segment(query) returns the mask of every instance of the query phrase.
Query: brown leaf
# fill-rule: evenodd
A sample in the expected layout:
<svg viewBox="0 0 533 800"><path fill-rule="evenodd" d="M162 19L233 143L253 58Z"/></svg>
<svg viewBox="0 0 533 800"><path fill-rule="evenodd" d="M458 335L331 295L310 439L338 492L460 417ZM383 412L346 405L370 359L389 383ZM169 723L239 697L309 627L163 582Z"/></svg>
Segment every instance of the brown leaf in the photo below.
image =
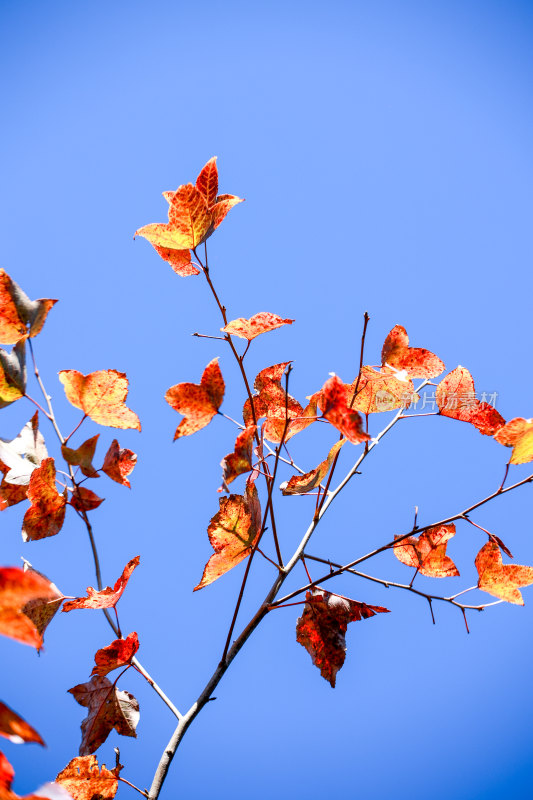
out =
<svg viewBox="0 0 533 800"><path fill-rule="evenodd" d="M409 347L409 339L405 329L400 325L396 325L387 336L382 351L382 363L398 370L404 370L410 378L421 378L428 379L440 375L445 369L444 363L435 355L426 349Z"/></svg>
<svg viewBox="0 0 533 800"><path fill-rule="evenodd" d="M0 701L0 735L8 739L13 743L34 742L44 746L44 741L35 729L5 704Z"/></svg>
<svg viewBox="0 0 533 800"><path fill-rule="evenodd" d="M260 534L261 528L261 511L257 492L254 483L248 482L246 488L244 496L234 494L219 499L219 510L212 518L207 530L210 542L215 552L211 557L206 565L201 581L193 590L196 591L211 583L246 558L251 552Z"/></svg>
<svg viewBox="0 0 533 800"><path fill-rule="evenodd" d="M18 285L1 268L0 273L0 342L7 344L14 344L27 333L32 337L36 336L42 329L48 313L57 300L47 299L42 299L31 301Z"/></svg>
<svg viewBox="0 0 533 800"><path fill-rule="evenodd" d="M165 399L173 409L184 416L175 432L174 440L183 436L190 435L205 427L217 413L224 397L225 385L218 363L217 357L208 364L203 373L200 384L182 383L173 386L165 393Z"/></svg>
<svg viewBox="0 0 533 800"><path fill-rule="evenodd" d="M129 561L125 567L122 574L116 582L113 588L108 586L99 591L91 587L86 588L88 596L84 598L78 598L69 601L64 604L62 611L67 612L78 609L93 609L114 608L124 591L131 575L140 561L140 555Z"/></svg>
<svg viewBox="0 0 533 800"><path fill-rule="evenodd" d="M341 439L333 445L328 454L327 458L313 470L305 474L292 476L288 482L282 486L282 495L303 494L311 491L318 486L325 477L341 447L346 443L347 439Z"/></svg>
<svg viewBox="0 0 533 800"><path fill-rule="evenodd" d="M121 735L136 737L136 729L139 719L139 704L133 695L128 692L118 690L106 677L97 675L92 677L91 681L76 686L68 690L80 705L88 708L88 714L81 724L82 740L79 751L80 756L90 755L96 751L107 738L110 732L114 729Z"/></svg>
<svg viewBox="0 0 533 800"><path fill-rule="evenodd" d="M131 488L130 481L126 478L133 470L137 461L137 455L131 450L119 447L118 441L114 439L105 457L102 471L109 477L116 482Z"/></svg>
<svg viewBox="0 0 533 800"><path fill-rule="evenodd" d="M94 658L96 666L92 670L92 675L107 675L110 671L130 663L139 648L139 643L137 633L133 632L124 639L118 639L114 641L108 646L97 651Z"/></svg>
<svg viewBox="0 0 533 800"><path fill-rule="evenodd" d="M46 458L39 467L34 470L31 476L27 492L27 496L31 503L30 508L26 511L23 521L22 534L24 541L41 539L55 535L61 530L65 518L66 502L66 495L59 494L56 488L55 476L56 472L53 458Z"/></svg>
<svg viewBox="0 0 533 800"><path fill-rule="evenodd" d="M92 491L84 487L77 486L74 490L70 502L71 506L81 513L93 510L100 506L104 499L99 497Z"/></svg>
<svg viewBox="0 0 533 800"><path fill-rule="evenodd" d="M386 608L366 605L339 595L330 593L317 587L311 592L307 592L303 613L296 623L297 641L310 653L313 663L320 669L321 675L335 688L336 674L343 665L346 653L345 633L350 622L368 618L378 613L389 612Z"/></svg>
<svg viewBox="0 0 533 800"><path fill-rule="evenodd" d="M42 637L37 626L23 610L31 600L43 601L47 599L53 601L57 599L57 589L51 585L49 581L34 572L25 572L21 569L12 567L2 567L0 571L0 634L13 638L20 642L33 646L39 649L42 645Z"/></svg>
<svg viewBox="0 0 533 800"><path fill-rule="evenodd" d="M69 763L57 776L56 782L67 790L75 800L114 800L118 787L118 777L115 770L110 771L103 765L99 768L97 757L93 754L72 759Z"/></svg>
<svg viewBox="0 0 533 800"><path fill-rule="evenodd" d="M510 464L521 464L533 461L533 419L515 418L508 422L497 431L494 438L501 444L513 448L510 460Z"/></svg>
<svg viewBox="0 0 533 800"><path fill-rule="evenodd" d="M489 404L476 399L473 379L468 370L463 367L459 366L441 381L436 390L436 400L441 415L473 424L482 434L492 436L505 424L505 420L494 407Z"/></svg>
<svg viewBox="0 0 533 800"><path fill-rule="evenodd" d="M221 331L251 341L262 333L269 332L287 324L291 324L295 321L291 319L284 319L275 314L268 312L261 312L256 314L249 319L243 318L239 318L229 322Z"/></svg>
<svg viewBox="0 0 533 800"><path fill-rule="evenodd" d="M79 466L83 475L92 478L99 478L100 476L93 466L92 462L95 452L99 434L97 434L86 441L76 449L72 449L63 444L61 448L62 455L66 462L72 466Z"/></svg>
<svg viewBox="0 0 533 800"><path fill-rule="evenodd" d="M355 444L367 441L371 438L363 429L363 421L359 413L348 406L346 387L338 376L332 376L322 387L319 403L323 403L323 416L343 434L347 440Z"/></svg>
<svg viewBox="0 0 533 800"><path fill-rule="evenodd" d="M223 469L223 484L221 488L227 489L228 484L232 482L238 476L252 470L253 446L254 437L257 429L255 425L251 425L243 430L237 437L235 444L234 451L226 456L221 462L221 466Z"/></svg>
<svg viewBox="0 0 533 800"><path fill-rule="evenodd" d="M409 537L394 545L393 552L402 563L415 568L423 575L438 578L456 576L460 574L452 559L446 553L447 542L456 534L456 526L452 523L446 525L436 526L429 528L417 537Z"/></svg>
<svg viewBox="0 0 533 800"><path fill-rule="evenodd" d="M125 374L114 370L102 370L91 373L86 376L76 370L63 370L59 372L59 377L64 386L67 398L72 405L80 409L89 417L98 424L116 428L127 429L132 428L141 431L141 425L138 416L126 406L125 402L128 392L128 380Z"/></svg>
<svg viewBox="0 0 533 800"><path fill-rule="evenodd" d="M479 576L478 588L500 599L513 604L524 605L522 595L518 588L533 584L533 567L510 564L503 564L500 549L494 541L488 541L476 556L475 563Z"/></svg>

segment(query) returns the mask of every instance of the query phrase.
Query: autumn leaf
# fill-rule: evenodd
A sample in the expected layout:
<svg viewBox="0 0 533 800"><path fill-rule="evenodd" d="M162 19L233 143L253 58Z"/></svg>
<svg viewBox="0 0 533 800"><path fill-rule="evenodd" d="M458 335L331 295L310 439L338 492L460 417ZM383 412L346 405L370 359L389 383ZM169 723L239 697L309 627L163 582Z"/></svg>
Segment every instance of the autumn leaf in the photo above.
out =
<svg viewBox="0 0 533 800"><path fill-rule="evenodd" d="M324 590L317 587L311 592L306 592L306 601L302 615L298 620L296 629L297 641L310 653L313 663L320 669L321 675L335 688L337 673L344 663L346 652L345 633L350 622L368 618L377 614L390 611L383 607L370 606Z"/></svg>
<svg viewBox="0 0 533 800"><path fill-rule="evenodd" d="M70 502L69 500L71 506L81 513L93 510L99 507L104 500L105 499L98 496L92 491L84 487L78 486L74 489Z"/></svg>
<svg viewBox="0 0 533 800"><path fill-rule="evenodd" d="M404 377L385 365L379 371L369 366L362 366L359 381L355 380L351 386L347 387L347 403L350 408L365 414L384 412L403 407L407 408L413 400L418 399L411 379ZM357 387L357 392L354 396Z"/></svg>
<svg viewBox="0 0 533 800"><path fill-rule="evenodd" d="M63 457L67 463L73 466L79 466L83 475L90 478L99 478L100 476L93 466L92 462L95 452L99 435L98 434L83 442L76 450L62 444L61 450Z"/></svg>
<svg viewBox="0 0 533 800"><path fill-rule="evenodd" d="M363 431L363 420L358 412L349 407L345 386L339 377L334 375L324 385L320 394L320 401L323 405L322 409L324 417L342 433L348 441L357 444L370 439L370 435Z"/></svg>
<svg viewBox="0 0 533 800"><path fill-rule="evenodd" d="M9 467L0 461L0 470L3 474L0 486L0 511L2 511L21 502L26 499L27 487L13 484L6 481L5 476L9 471Z"/></svg>
<svg viewBox="0 0 533 800"><path fill-rule="evenodd" d="M282 484L282 495L303 494L311 491L318 486L325 477L341 447L346 443L347 439L341 439L334 444L330 450L326 459L313 470L302 475L293 475L286 484Z"/></svg>
<svg viewBox="0 0 533 800"><path fill-rule="evenodd" d="M460 574L452 559L446 553L447 542L456 534L456 526L452 522L451 524L436 526L429 528L417 537L405 538L393 546L393 551L397 558L403 563L418 570L420 574L430 577L441 578L455 576Z"/></svg>
<svg viewBox="0 0 533 800"><path fill-rule="evenodd" d="M118 789L118 774L116 768L110 771L103 765L99 767L97 758L94 754L73 758L69 763L56 777L56 783L64 787L75 800L113 800Z"/></svg>
<svg viewBox="0 0 533 800"><path fill-rule="evenodd" d="M284 319L275 314L267 312L261 312L256 314L249 319L243 318L239 318L229 322L221 331L251 341L260 334L274 330L287 324L291 324L295 321L291 319Z"/></svg>
<svg viewBox="0 0 533 800"><path fill-rule="evenodd" d="M59 494L56 488L54 458L46 458L39 467L34 470L31 476L27 492L27 496L31 503L30 508L26 511L23 521L22 534L24 541L41 539L55 535L61 530L64 522L66 506L66 490L63 495Z"/></svg>
<svg viewBox="0 0 533 800"><path fill-rule="evenodd" d="M24 572L21 568L9 567L2 567L0 571L0 634L40 649L42 645L42 636L37 625L24 610L31 601L57 601L57 589L47 580L33 571Z"/></svg>
<svg viewBox="0 0 533 800"><path fill-rule="evenodd" d="M6 407L20 398L25 395L27 377L25 355L25 345L26 335L18 341L10 352L0 348L0 408Z"/></svg>
<svg viewBox="0 0 533 800"><path fill-rule="evenodd" d="M466 368L459 366L441 381L436 390L436 400L441 415L473 424L482 434L492 436L505 424L505 420L494 407L487 403L476 399L473 378Z"/></svg>
<svg viewBox="0 0 533 800"><path fill-rule="evenodd" d="M27 486L30 481L31 474L42 462L48 455L44 439L38 427L38 411L33 416L13 440L0 439L0 460L8 469L5 473L5 482L14 485Z"/></svg>
<svg viewBox="0 0 533 800"><path fill-rule="evenodd" d="M191 263L191 255L189 250L182 250L153 245L156 251L162 259L168 262L176 274L182 277L187 277L196 275L200 273L199 269Z"/></svg>
<svg viewBox="0 0 533 800"><path fill-rule="evenodd" d="M14 743L33 742L44 746L44 741L34 728L30 725L15 712L2 702L0 702L0 735Z"/></svg>
<svg viewBox="0 0 533 800"><path fill-rule="evenodd" d="M208 364L203 373L200 384L186 383L177 384L168 389L165 395L165 399L173 409L184 416L177 428L174 436L174 440L181 437L189 435L198 431L205 427L217 413L224 397L225 385L218 363L217 357Z"/></svg>
<svg viewBox="0 0 533 800"><path fill-rule="evenodd" d="M52 582L44 575L32 567L32 566L27 560L23 559L23 568L25 572L37 575L47 582L48 591L46 595L42 597L33 599L29 601L23 606L22 611L33 623L41 637L43 637L46 629L59 609L63 601L64 597L56 585ZM50 599L50 594L53 594L53 599Z"/></svg>
<svg viewBox="0 0 533 800"><path fill-rule="evenodd" d="M0 342L7 344L14 344L23 336L28 333L32 337L36 336L42 329L48 313L57 300L47 299L42 299L31 301L18 285L10 278L4 270L0 268Z"/></svg>
<svg viewBox="0 0 533 800"><path fill-rule="evenodd" d="M234 451L226 456L221 462L221 466L223 470L223 483L222 488L227 489L228 484L240 475L252 470L253 446L254 437L257 429L255 425L251 425L243 430L237 437L235 444Z"/></svg>
<svg viewBox="0 0 533 800"><path fill-rule="evenodd" d="M475 563L479 576L478 588L511 604L525 605L519 588L533 584L533 567L510 564L503 564L500 548L494 541L488 541L476 556Z"/></svg>
<svg viewBox="0 0 533 800"><path fill-rule="evenodd" d="M196 188L202 195L208 207L214 206L218 193L218 171L216 163L216 157L212 157L204 166L197 177L196 184Z"/></svg>
<svg viewBox="0 0 533 800"><path fill-rule="evenodd" d="M64 386L67 398L72 405L81 410L96 423L111 427L126 429L132 428L141 431L141 425L137 415L126 406L125 402L128 392L128 380L125 374L114 370L102 370L91 373L86 376L76 370L63 370L59 372L59 377Z"/></svg>
<svg viewBox="0 0 533 800"><path fill-rule="evenodd" d="M127 476L131 474L137 462L137 455L132 451L126 448L120 448L118 442L115 438L106 454L102 468L103 472L114 481L131 489L131 486Z"/></svg>
<svg viewBox="0 0 533 800"><path fill-rule="evenodd" d="M140 561L140 556L136 556L135 558L131 559L125 567L122 574L116 582L113 588L108 586L101 590L97 590L92 587L87 588L87 597L83 598L76 598L64 604L62 611L67 612L77 609L95 609L114 608L124 591L132 573Z"/></svg>
<svg viewBox="0 0 533 800"><path fill-rule="evenodd" d="M201 581L193 590L196 591L211 583L242 561L250 554L260 534L261 528L261 511L257 492L254 483L249 482L246 486L245 496L232 494L228 497L219 498L219 511L212 517L207 530L210 542L215 552L211 557L206 565Z"/></svg>
<svg viewBox="0 0 533 800"><path fill-rule="evenodd" d="M382 351L382 364L398 370L405 371L410 378L421 378L428 379L440 375L445 369L444 363L435 355L426 349L410 347L408 336L404 327L396 325L387 336Z"/></svg>
<svg viewBox="0 0 533 800"><path fill-rule="evenodd" d="M2 752L0 752L0 800L11 795L10 789L15 773L14 769Z"/></svg>
<svg viewBox="0 0 533 800"><path fill-rule="evenodd" d="M79 750L79 756L90 755L96 751L107 738L110 732L114 729L121 735L136 737L136 729L139 719L139 704L133 695L128 692L119 690L104 676L92 676L91 681L76 686L68 690L80 705L88 708L88 714L81 724L82 740Z"/></svg>
<svg viewBox="0 0 533 800"><path fill-rule="evenodd" d="M510 464L521 464L533 461L533 419L515 418L508 422L496 432L494 437L500 444L513 448L510 460Z"/></svg>
<svg viewBox="0 0 533 800"><path fill-rule="evenodd" d="M97 651L94 658L96 666L93 669L91 674L104 676L114 669L130 664L132 659L135 655L139 648L139 643L137 633L133 632L124 639L118 639L114 641L108 646Z"/></svg>

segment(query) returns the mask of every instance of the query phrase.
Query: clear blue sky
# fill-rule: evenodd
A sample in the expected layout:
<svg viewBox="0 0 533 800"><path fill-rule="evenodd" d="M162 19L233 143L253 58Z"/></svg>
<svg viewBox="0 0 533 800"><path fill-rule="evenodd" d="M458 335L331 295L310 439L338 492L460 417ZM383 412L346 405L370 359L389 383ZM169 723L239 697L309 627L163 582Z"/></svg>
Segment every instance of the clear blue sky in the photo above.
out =
<svg viewBox="0 0 533 800"><path fill-rule="evenodd" d="M210 242L210 261L231 319L267 309L297 322L256 341L249 355L249 372L293 358L292 391L300 400L320 387L331 370L351 381L357 364L363 311L369 311L368 360L376 364L384 337L397 322L406 326L413 344L431 348L452 368L467 365L480 391L496 392L503 417L533 416L531 353L533 7L525 1L273 2L10 2L0 2L1 149L0 264L34 297L60 297L35 348L64 430L78 422L55 375L59 369L120 369L131 378L130 406L142 417L143 433L121 432L118 441L140 455L130 491L102 478L96 490L107 500L93 515L106 583L113 583L127 561L139 553L142 560L120 605L122 628L139 632L140 658L181 708L192 703L220 657L244 566L192 595L211 550L205 530L218 505L219 461L230 450L236 432L223 419L186 441L171 443L178 417L162 400L168 386L198 380L207 362L218 355L229 391L223 410L236 417L243 399L238 373L220 342L190 338L193 331L217 334L220 322L200 278L179 279L143 240L131 239L136 227L163 219L167 208L161 192L193 179L209 156L218 155L222 190L245 197ZM471 617L469 637L455 609L437 607L434 627L424 600L346 576L335 587L355 599L386 606L394 613L349 627L347 660L333 692L294 638L298 607L274 612L249 643L184 741L166 786L166 797L295 798L341 796L363 800L488 800L532 795L531 684L533 589L525 589L526 608L502 605ZM498 486L508 452L467 425L430 417L400 424L331 511L310 551L345 561L407 529L418 504L422 524L455 513ZM1 698L33 723L49 747L1 745L17 771L15 789L22 794L49 780L77 753L83 711L65 690L89 678L95 650L112 640L100 613L61 614L48 631L43 656L6 638L0 642ZM86 533L74 515L54 539L22 545L21 506L1 514L2 564L17 564L21 554L56 581L65 594L78 595L95 582ZM128 674L118 685L136 694L142 707L138 741L110 735L98 758L113 764L113 746L120 746L127 779L148 786L174 719L142 680ZM519 563L533 564L530 487L481 510L475 519L505 540ZM474 583L473 558L485 539L463 526L449 548L463 575L447 583L458 590ZM312 499L279 498L284 553L297 541L312 512ZM321 429L294 440L293 456L308 468L316 466L333 440ZM20 402L2 412L1 437L12 438L33 411ZM246 614L262 599L272 571L257 559ZM372 566L378 576L404 581L408 571L389 553ZM100 431L101 454L116 432L86 422L75 443ZM349 468L355 451L344 448L340 465ZM512 469L514 479L527 475L528 465ZM418 577L422 587L448 588ZM134 797L126 786L118 797Z"/></svg>

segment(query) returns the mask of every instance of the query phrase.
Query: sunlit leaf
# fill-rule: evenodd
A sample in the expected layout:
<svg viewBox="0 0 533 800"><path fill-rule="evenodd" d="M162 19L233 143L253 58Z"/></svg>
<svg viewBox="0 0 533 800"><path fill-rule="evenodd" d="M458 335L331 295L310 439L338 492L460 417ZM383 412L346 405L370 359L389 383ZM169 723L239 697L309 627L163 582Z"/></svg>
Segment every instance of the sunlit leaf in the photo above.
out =
<svg viewBox="0 0 533 800"><path fill-rule="evenodd" d="M105 457L102 471L109 477L116 482L131 488L131 486L127 476L131 474L137 462L137 455L132 451L126 448L120 448L118 441L114 439Z"/></svg>
<svg viewBox="0 0 533 800"><path fill-rule="evenodd" d="M459 576L459 572L453 561L446 553L447 542L456 534L455 524L451 524L436 526L429 528L418 536L408 537L394 545L393 552L400 561L408 566L416 568L422 575L439 578L454 576Z"/></svg>
<svg viewBox="0 0 533 800"><path fill-rule="evenodd" d="M405 329L400 325L396 325L387 336L382 351L382 364L400 370L405 371L410 378L420 378L429 379L437 376L444 371L446 365L435 355L426 349L409 347L409 339Z"/></svg>
<svg viewBox="0 0 533 800"><path fill-rule="evenodd" d="M173 409L184 416L175 432L174 440L183 436L190 435L205 427L217 413L224 397L225 385L218 363L217 357L208 364L203 373L200 384L182 383L173 386L165 393L165 399Z"/></svg>
<svg viewBox="0 0 533 800"><path fill-rule="evenodd" d="M139 643L137 633L133 632L124 639L116 639L108 646L97 651L94 658L96 666L93 669L91 674L104 676L113 670L131 663L132 658L134 657L139 648Z"/></svg>
<svg viewBox="0 0 533 800"><path fill-rule="evenodd" d="M14 344L27 333L32 337L36 336L42 329L48 313L57 300L47 299L42 299L31 301L18 285L10 278L4 270L0 268L0 342L7 344Z"/></svg>
<svg viewBox="0 0 533 800"><path fill-rule="evenodd" d="M131 575L134 570L139 563L141 557L137 556L129 561L125 567L122 574L116 582L113 588L108 586L101 590L97 590L92 587L87 588L87 597L83 598L76 598L64 604L62 611L67 612L77 609L99 609L115 607L117 603L124 591Z"/></svg>
<svg viewBox="0 0 533 800"><path fill-rule="evenodd" d="M40 648L42 644L42 637L37 626L24 611L28 604L34 600L42 601L46 600L55 601L57 597L57 589L47 580L33 571L26 572L22 569L13 567L2 567L0 571L0 634L7 636L25 644Z"/></svg>
<svg viewBox="0 0 533 800"><path fill-rule="evenodd" d="M478 588L494 596L513 604L525 605L519 588L533 584L533 567L510 564L503 564L500 549L494 541L488 541L476 556L475 565L479 575Z"/></svg>
<svg viewBox="0 0 533 800"><path fill-rule="evenodd" d="M249 319L243 318L236 319L228 323L221 331L251 341L260 334L274 330L287 324L291 324L295 321L291 319L284 319L275 314L267 312L261 312L256 314Z"/></svg>
<svg viewBox="0 0 533 800"><path fill-rule="evenodd" d="M436 390L436 399L440 415L470 423L476 427L482 434L492 436L505 424L505 420L493 406L485 402L481 402L476 398L473 378L466 368L459 366L441 381Z"/></svg>
<svg viewBox="0 0 533 800"><path fill-rule="evenodd" d="M91 373L86 376L76 370L63 370L59 372L59 377L64 386L67 398L72 405L80 409L95 422L107 426L124 429L133 428L141 431L141 425L137 415L126 406L125 402L128 392L128 380L125 374L114 370L102 370Z"/></svg>
<svg viewBox="0 0 533 800"><path fill-rule="evenodd" d="M113 800L118 789L118 775L115 769L111 771L103 765L99 767L97 757L93 754L72 759L69 763L56 777L56 782L65 788L75 800Z"/></svg>
<svg viewBox="0 0 533 800"><path fill-rule="evenodd" d="M60 495L56 487L56 472L53 458L47 458L32 472L27 492L27 496L31 503L30 508L25 513L23 522L22 533L24 541L40 539L56 535L61 529L64 522L66 507L66 492Z"/></svg>
<svg viewBox="0 0 533 800"><path fill-rule="evenodd" d="M328 454L327 458L317 467L311 471L305 474L292 476L288 482L282 485L282 493L285 495L298 494L303 494L311 491L318 486L325 477L341 447L346 443L347 439L341 439L333 445Z"/></svg>
<svg viewBox="0 0 533 800"><path fill-rule="evenodd" d="M533 461L533 419L515 418L508 422L497 431L494 438L501 444L513 448L510 460L510 464L521 464Z"/></svg>

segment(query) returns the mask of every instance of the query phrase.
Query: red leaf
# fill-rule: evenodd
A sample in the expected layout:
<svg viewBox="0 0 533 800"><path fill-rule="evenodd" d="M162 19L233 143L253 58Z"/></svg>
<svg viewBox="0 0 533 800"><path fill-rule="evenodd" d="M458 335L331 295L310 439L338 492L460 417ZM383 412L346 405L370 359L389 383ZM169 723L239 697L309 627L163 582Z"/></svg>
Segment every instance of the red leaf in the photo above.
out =
<svg viewBox="0 0 533 800"><path fill-rule="evenodd" d="M0 634L13 638L20 642L34 646L39 649L42 644L42 637L36 625L24 611L27 604L31 601L36 600L43 601L47 599L53 601L57 599L57 589L47 580L35 572L26 572L18 568L5 567L0 569Z"/></svg>
<svg viewBox="0 0 533 800"><path fill-rule="evenodd" d="M79 466L83 475L87 477L94 478L100 477L98 473L94 468L92 464L92 460L94 456L99 434L97 434L86 441L76 449L72 449L63 444L61 448L62 455L66 462L72 466Z"/></svg>
<svg viewBox="0 0 533 800"><path fill-rule="evenodd" d="M191 263L191 256L189 250L182 250L154 245L154 248L161 257L170 264L175 273L183 277L193 276L199 274L200 270Z"/></svg>
<svg viewBox="0 0 533 800"><path fill-rule="evenodd" d="M174 436L174 440L183 436L190 435L205 427L217 413L224 397L225 385L218 363L217 357L208 364L203 373L200 384L182 383L173 386L165 393L165 399L173 409L185 417L179 424Z"/></svg>
<svg viewBox="0 0 533 800"><path fill-rule="evenodd" d="M444 371L445 365L438 357L426 349L409 347L409 339L405 329L400 325L396 325L387 336L382 351L382 363L398 370L404 370L410 378L429 378L436 377Z"/></svg>
<svg viewBox="0 0 533 800"><path fill-rule="evenodd" d="M378 613L389 612L386 608L366 605L339 595L330 593L317 587L311 592L306 592L306 601L302 615L297 622L297 641L304 646L311 656L313 663L320 669L321 675L335 688L336 674L344 663L346 651L345 633L350 622L368 618Z"/></svg>
<svg viewBox="0 0 533 800"><path fill-rule="evenodd" d="M403 407L407 408L413 400L418 398L414 391L413 382L408 378L403 378L386 366L377 371L369 366L362 366L359 383L355 380L351 386L347 387L347 402L349 407L365 414L384 412ZM357 385L357 395L352 396Z"/></svg>
<svg viewBox="0 0 533 800"><path fill-rule="evenodd" d="M216 201L218 190L218 172L216 162L216 157L212 157L204 166L197 177L196 183L196 187L204 198L209 209Z"/></svg>
<svg viewBox="0 0 533 800"><path fill-rule="evenodd" d="M345 386L338 376L332 376L323 386L319 402L324 402L323 416L332 424L353 444L357 444L372 438L363 431L363 421L359 413L348 407Z"/></svg>
<svg viewBox="0 0 533 800"><path fill-rule="evenodd" d="M94 658L96 666L93 669L91 674L104 676L114 669L130 664L132 659L135 655L139 648L139 643L137 633L133 632L124 639L118 639L114 641L108 646L97 651Z"/></svg>
<svg viewBox="0 0 533 800"><path fill-rule="evenodd" d="M64 597L55 584L48 579L45 575L34 569L28 561L23 559L24 564L23 568L25 572L37 575L45 581L49 590L44 597L35 598L29 601L23 606L22 611L33 623L41 637L43 637L46 629L59 609L63 601ZM50 594L54 596L50 600Z"/></svg>
<svg viewBox="0 0 533 800"><path fill-rule="evenodd" d="M32 504L24 516L22 532L24 541L41 539L55 535L61 530L64 521L66 506L66 495L61 495L57 492L55 480L56 471L53 458L46 458L32 473L26 495Z"/></svg>
<svg viewBox="0 0 533 800"><path fill-rule="evenodd" d="M68 690L80 705L88 708L88 714L81 724L82 740L79 751L81 757L95 752L107 738L110 732L114 729L121 735L136 737L136 729L139 719L139 705L134 696L127 692L118 690L106 677L97 675L92 677L91 681L76 686Z"/></svg>
<svg viewBox="0 0 533 800"><path fill-rule="evenodd" d="M64 787L75 800L114 800L118 787L118 775L115 769L111 771L103 765L99 768L97 757L92 755L73 758L66 767L56 776L56 783Z"/></svg>
<svg viewBox="0 0 533 800"><path fill-rule="evenodd" d="M66 612L77 609L94 609L111 608L115 607L125 589L131 574L139 563L141 557L137 556L129 561L125 567L121 576L116 582L113 589L109 586L99 591L91 587L87 588L87 598L79 598L66 602L63 607L62 611Z"/></svg>
<svg viewBox="0 0 533 800"><path fill-rule="evenodd" d="M76 487L73 493L69 504L81 513L93 510L100 506L104 499L99 497L92 491L84 487Z"/></svg>
<svg viewBox="0 0 533 800"><path fill-rule="evenodd" d="M137 461L137 455L132 451L128 449L120 449L117 439L114 439L105 457L102 471L109 477L116 482L131 488L130 481L126 478L133 470Z"/></svg>
<svg viewBox="0 0 533 800"><path fill-rule="evenodd" d="M0 798L3 800L3 797L9 797L11 794L10 789L15 773L13 768L3 753L0 751ZM4 791L10 793L4 795Z"/></svg>
<svg viewBox="0 0 533 800"><path fill-rule="evenodd" d="M439 578L454 576L459 576L459 571L450 557L446 555L447 542L456 534L456 526L452 523L447 525L435 526L426 530L417 537L409 537L394 545L393 552L402 563L415 568L423 575Z"/></svg>
<svg viewBox="0 0 533 800"><path fill-rule="evenodd" d="M228 323L221 331L251 341L256 337L263 333L268 332L288 324L292 324L295 320L287 319L283 319L277 315L267 312L261 312L256 314L249 319L243 318L236 319Z"/></svg>
<svg viewBox="0 0 533 800"><path fill-rule="evenodd" d="M279 444L285 431L284 442L286 442L293 436L304 429L316 420L316 403L313 397L305 410L292 396L287 394L281 384L281 380L286 369L290 362L284 362L261 370L256 377L254 384L256 392L253 397L253 406L256 422L263 417L268 418L263 432L266 439ZM243 418L246 426L253 424L252 406L248 398L243 406ZM285 430L287 417L289 420L288 429Z"/></svg>
<svg viewBox="0 0 533 800"><path fill-rule="evenodd" d="M510 464L521 464L533 461L533 419L515 418L508 422L496 432L495 437L496 441L503 445L513 448L510 460Z"/></svg>
<svg viewBox="0 0 533 800"><path fill-rule="evenodd" d="M126 406L125 402L128 392L128 380L125 374L114 370L102 370L91 373L86 376L76 370L63 370L59 372L59 377L64 386L67 398L72 405L80 409L89 417L98 424L116 428L127 429L132 428L141 431L141 425L138 416Z"/></svg>
<svg viewBox="0 0 533 800"><path fill-rule="evenodd" d="M524 605L522 595L518 588L533 584L533 567L510 564L503 564L500 549L494 541L488 541L476 556L475 563L479 575L478 588L500 599L513 604Z"/></svg>
<svg viewBox="0 0 533 800"><path fill-rule="evenodd" d="M487 403L478 401L475 396L474 382L468 370L463 367L459 366L441 381L436 390L436 400L441 415L473 424L482 434L492 436L505 424L505 420L494 407Z"/></svg>
<svg viewBox="0 0 533 800"><path fill-rule="evenodd" d="M30 742L34 742L44 746L45 743L35 729L5 704L0 701L0 734L14 743Z"/></svg>
<svg viewBox="0 0 533 800"><path fill-rule="evenodd" d="M31 301L17 284L1 268L0 273L0 342L7 344L14 344L23 336L29 332L30 337L34 337L41 331L49 311L58 300L42 299Z"/></svg>
<svg viewBox="0 0 533 800"><path fill-rule="evenodd" d="M321 483L329 470L334 459L342 446L346 443L347 439L341 439L333 445L328 454L327 458L315 469L305 474L292 476L286 485L282 485L282 491L283 495L302 494L309 492Z"/></svg>
<svg viewBox="0 0 533 800"><path fill-rule="evenodd" d="M256 426L251 425L238 435L235 443L234 452L227 455L221 462L221 466L223 469L223 488L227 490L227 485L232 482L235 478L244 473L251 471L252 467L253 447L253 443L256 430Z"/></svg>

